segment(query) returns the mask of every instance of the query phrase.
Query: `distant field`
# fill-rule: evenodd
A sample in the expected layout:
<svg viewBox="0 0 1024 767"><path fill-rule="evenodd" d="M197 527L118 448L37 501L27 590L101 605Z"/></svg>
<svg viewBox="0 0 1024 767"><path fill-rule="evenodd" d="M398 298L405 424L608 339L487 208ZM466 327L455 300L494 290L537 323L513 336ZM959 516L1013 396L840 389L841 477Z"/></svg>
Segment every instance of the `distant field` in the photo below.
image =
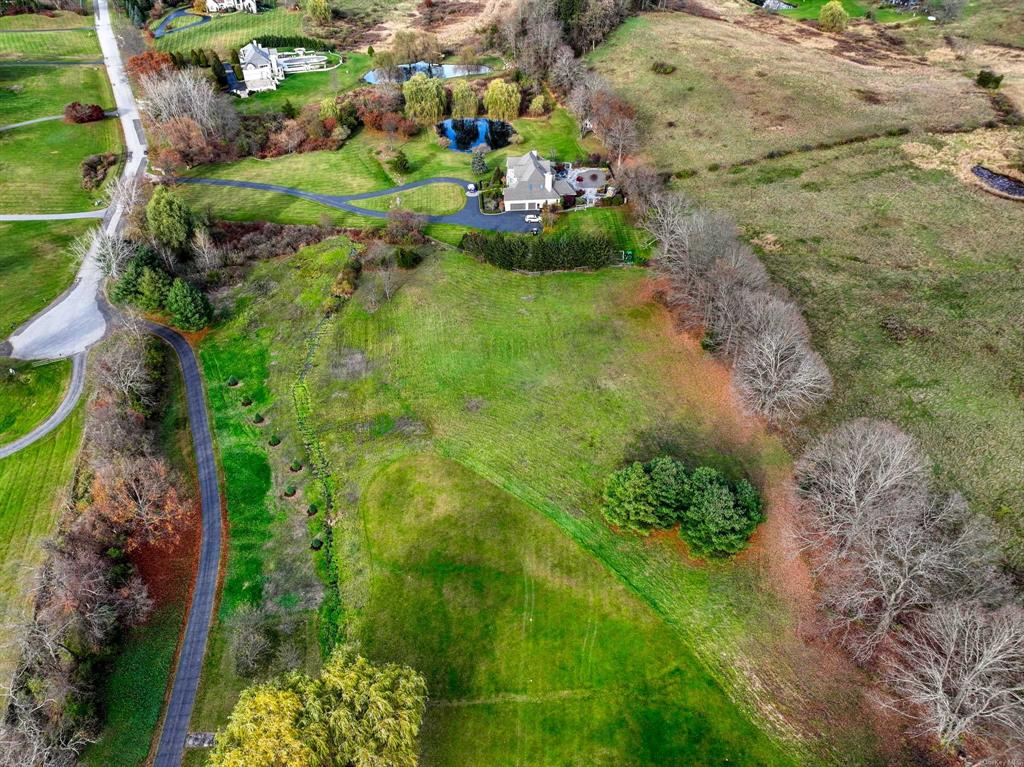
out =
<svg viewBox="0 0 1024 767"><path fill-rule="evenodd" d="M107 109L114 109L114 100L104 69L98 66L43 67L38 66L0 66L0 126L36 118L60 114L69 102L96 103Z"/></svg>
<svg viewBox="0 0 1024 767"><path fill-rule="evenodd" d="M295 36L307 34L303 27L303 15L301 11L292 11L279 7L256 14L237 13L214 15L211 22L169 34L154 41L155 46L159 51L189 52L192 48L214 49L227 60L225 55L249 42L254 38L265 35ZM149 27L154 28L160 23L154 20Z"/></svg>
<svg viewBox="0 0 1024 767"><path fill-rule="evenodd" d="M895 22L908 22L916 18L913 14L900 12L882 3L862 3L857 0L842 0L843 7L852 18L861 18L873 14L874 19L882 23ZM797 19L815 19L819 17L821 9L829 0L789 0L790 4L797 5L794 9L781 11L782 15Z"/></svg>
<svg viewBox="0 0 1024 767"><path fill-rule="evenodd" d="M764 259L775 278L795 293L811 325L815 344L823 353L837 381L835 397L815 427L862 415L893 419L914 433L937 463L945 480L964 491L977 507L1016 525L1018 538L1005 538L1024 565L1024 410L1020 407L1024 381L1020 350L1024 347L1024 278L1021 271L1021 204L994 197L942 170L924 170L912 164L897 138L791 157L728 172L707 173L679 185L708 206L733 212L749 238L766 245ZM941 148L943 139L927 138L926 143Z"/></svg>
<svg viewBox="0 0 1024 767"><path fill-rule="evenodd" d="M0 16L0 30L63 29L94 26L95 18L91 13L83 15L67 11L55 11L52 17L39 13L20 14L8 16Z"/></svg>
<svg viewBox="0 0 1024 767"><path fill-rule="evenodd" d="M0 213L48 213L83 211L95 208L95 200L102 198L102 190L82 190L80 162L92 154L121 151L120 127L117 119L108 119L95 123L77 125L53 121L0 133L0 168L4 181L0 188ZM116 165L108 174L108 179L118 171Z"/></svg>
<svg viewBox="0 0 1024 767"><path fill-rule="evenodd" d="M99 60L102 56L95 31L88 29L54 32L19 31L0 34L0 61L31 60Z"/></svg>
<svg viewBox="0 0 1024 767"><path fill-rule="evenodd" d="M0 612L4 617L4 628L0 638L0 678L6 679L12 664L10 627L26 619L31 608L31 589L36 572L44 557L39 541L51 533L60 512L60 500L70 480L80 441L82 426L82 411L79 407L58 429L38 442L12 456L0 460Z"/></svg>
<svg viewBox="0 0 1024 767"><path fill-rule="evenodd" d="M5 244L0 250L0 302L5 307L0 319L0 338L5 338L22 323L44 307L72 283L77 266L68 250L69 242L96 224L92 221L73 221L0 222L0 240Z"/></svg>
<svg viewBox="0 0 1024 767"><path fill-rule="evenodd" d="M0 358L0 430L0 446L29 432L47 418L56 408L62 399L70 377L71 365L70 360L61 360L45 363L19 361ZM14 377L9 374L11 368L18 372Z"/></svg>
<svg viewBox="0 0 1024 767"><path fill-rule="evenodd" d="M876 47L838 47L834 40L806 27L764 14L744 14L730 23L681 13L658 13L628 19L588 60L637 106L644 124L646 153L664 170L683 171L762 157L774 150L787 150L887 131L957 125L977 126L994 115L986 96L961 74L922 65L906 55ZM678 70L666 76L649 70L655 60L674 64Z"/></svg>

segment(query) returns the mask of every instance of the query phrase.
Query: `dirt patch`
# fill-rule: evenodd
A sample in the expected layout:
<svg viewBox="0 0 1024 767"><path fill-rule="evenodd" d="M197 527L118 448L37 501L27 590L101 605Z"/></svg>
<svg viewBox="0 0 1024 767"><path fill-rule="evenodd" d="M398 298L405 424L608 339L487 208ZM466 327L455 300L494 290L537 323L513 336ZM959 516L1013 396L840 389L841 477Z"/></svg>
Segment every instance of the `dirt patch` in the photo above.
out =
<svg viewBox="0 0 1024 767"><path fill-rule="evenodd" d="M999 194L986 186L971 170L976 165L982 165L991 170L1024 182L1024 173L1017 165L1017 154L1019 150L1020 130L1004 129L980 130L959 134L930 134L927 141L907 141L900 146L917 167L928 170L943 170L953 174L964 183L975 186L993 194Z"/></svg>
<svg viewBox="0 0 1024 767"><path fill-rule="evenodd" d="M353 381L361 379L368 375L372 368L370 363L364 352L356 349L342 349L337 356L331 359L330 366L330 372L333 379L343 381Z"/></svg>

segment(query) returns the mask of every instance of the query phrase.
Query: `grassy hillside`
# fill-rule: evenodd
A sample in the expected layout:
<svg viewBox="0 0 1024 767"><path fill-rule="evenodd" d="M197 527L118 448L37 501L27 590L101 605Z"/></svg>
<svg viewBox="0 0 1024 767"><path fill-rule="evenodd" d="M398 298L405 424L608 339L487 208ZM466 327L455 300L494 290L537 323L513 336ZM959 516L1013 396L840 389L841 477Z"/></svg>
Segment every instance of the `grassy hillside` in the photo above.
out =
<svg viewBox="0 0 1024 767"><path fill-rule="evenodd" d="M409 664L425 675L430 695L421 754L422 763L468 766L514 762L533 765L669 765L784 765L792 762L742 715L702 671L684 643L609 572L561 534L551 522L459 464L431 455L405 457L383 468L366 489L358 507L367 549L367 599L357 634L370 658Z"/></svg>
<svg viewBox="0 0 1024 767"><path fill-rule="evenodd" d="M99 104L105 109L114 109L113 97L104 69L96 66L41 67L37 66L2 66L0 70L0 126L46 116L60 115L67 104L73 101Z"/></svg>
<svg viewBox="0 0 1024 767"><path fill-rule="evenodd" d="M662 169L685 172L761 158L771 152L809 148L819 144L898 130L980 125L995 115L985 94L960 74L924 65L895 47L873 42L840 42L807 27L764 14L741 15L728 21L675 13L641 15L627 21L587 59L639 109L645 133L645 153ZM671 75L655 74L650 68L658 60L678 67Z"/></svg>
<svg viewBox="0 0 1024 767"><path fill-rule="evenodd" d="M0 222L0 239L5 244L0 250L0 299L5 309L0 322L0 338L5 338L22 323L44 307L72 283L77 265L68 250L69 242L86 231L96 222L71 220L46 222ZM28 203L22 200L20 204L23 211Z"/></svg>
<svg viewBox="0 0 1024 767"><path fill-rule="evenodd" d="M9 442L29 432L47 418L56 408L62 399L70 377L71 365L70 360L59 360L45 363L20 361L0 358L0 431L0 445Z"/></svg>
<svg viewBox="0 0 1024 767"><path fill-rule="evenodd" d="M95 202L102 197L102 191L82 189L80 163L89 156L100 153L121 153L120 127L117 119L108 119L99 122L79 125L52 121L0 133L0 167L3 171L4 182L0 189L0 213L50 213L83 211L95 208ZM116 165L108 174L108 179L118 172Z"/></svg>
<svg viewBox="0 0 1024 767"><path fill-rule="evenodd" d="M632 758L644 730L659 718L681 728L680 739L660 738L670 751L686 740L700 758L718 759L686 711L704 704L717 710L723 689L741 706L722 715L739 734L772 715L780 733L802 732L812 753L847 753L850 763L866 763L876 746L857 709L863 702L843 670L822 677L795 670L819 668L820 660L793 637L791 616L764 585L787 560L779 548L785 536L788 459L779 445L732 407L725 373L694 344L674 337L667 317L646 295L645 275L638 269L528 277L501 272L453 252L440 253L406 276L396 299L378 308L367 302L375 277L366 272L358 295L335 320L318 323L325 297L345 257L345 249L327 242L284 262L261 264L236 295L230 321L205 341L203 355L228 482L231 537L225 596L192 728L208 729L223 721L240 686L229 652L230 613L238 603L265 603L272 593L292 604L309 591L270 587L292 542L279 531L305 524L304 508L312 501L320 508L304 535L322 538L325 492L334 497L334 553L341 568L340 601L321 612L321 632L339 625L344 633L395 655L406 650L386 643L411 611L388 612L373 595L393 578L437 582L417 564L401 565L402 542L366 528L358 514L392 513L391 482L377 483L377 473L397 459L426 453L456 461L464 467L417 477L424 504L465 504L457 495L493 498L495 507L529 510L531 534L508 533L550 551L585 551L593 562L564 563L569 569L603 564L640 601L625 614L639 616L619 642L640 642L646 631L664 631L680 669L649 719L614 737L599 722L615 718L606 703L566 703L550 713L563 735L594 714L594 727L578 736L577 747L595 756L605 744L609 760ZM598 496L605 475L623 462L664 451L754 477L772 500L769 520L752 552L731 563L689 563L674 535L647 542L614 535L599 517ZM437 712L428 741L440 763L462 764L472 743L507 752L562 754L524 708L524 729L509 735L509 707L483 705ZM458 644L477 631L465 618L458 632L409 629L418 643L444 653L430 674L447 694L524 693L499 662L482 660L477 674ZM543 598L565 633L551 636L548 649L580 643L574 587L550 568L545 575L568 589ZM500 615L519 614L523 592L499 576L477 594ZM434 549L441 572L460 573L439 563L477 549L472 537L455 541L440 527ZM712 737L734 759L761 759L760 735ZM540 650L516 638L510 628L500 633L512 659ZM570 690L554 669L546 669L535 690ZM668 667L651 655L640 676L653 683ZM297 455L316 468L323 482L286 466ZM281 498L288 482L298 485L298 502ZM770 700L753 692L764 684L780 692ZM441 592L454 595L468 584L452 580ZM529 572L538 558L526 550L520 560ZM377 573L373 565L377 555L395 565ZM279 448L266 447L270 433L283 436ZM645 752L636 758L658 764L659 754ZM233 374L242 381L235 390L222 384ZM509 570L508 560L495 560L493 570ZM256 410L265 416L265 426L251 423ZM666 628L652 629L654 615Z"/></svg>
<svg viewBox="0 0 1024 767"><path fill-rule="evenodd" d="M0 34L0 61L57 61L100 60L102 56L96 34L92 29L75 29L74 30L47 32L23 31L11 31Z"/></svg>
<svg viewBox="0 0 1024 767"><path fill-rule="evenodd" d="M227 60L226 55L260 36L270 35L293 36L307 34L303 24L303 14L299 11L292 11L282 7L278 7L257 14L237 13L213 15L211 22L168 34L155 41L156 50L188 53L193 49L214 49ZM151 28L155 28L160 21L150 23Z"/></svg>

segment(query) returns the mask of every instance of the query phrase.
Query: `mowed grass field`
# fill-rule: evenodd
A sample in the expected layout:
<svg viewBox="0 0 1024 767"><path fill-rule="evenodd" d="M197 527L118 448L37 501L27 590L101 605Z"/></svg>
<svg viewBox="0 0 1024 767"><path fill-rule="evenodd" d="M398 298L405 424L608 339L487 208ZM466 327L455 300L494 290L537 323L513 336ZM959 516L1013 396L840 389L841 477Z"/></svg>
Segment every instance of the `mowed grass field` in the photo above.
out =
<svg viewBox="0 0 1024 767"><path fill-rule="evenodd" d="M47 418L56 408L62 399L71 374L71 363L67 359L41 363L0 358L0 445L7 443L29 432Z"/></svg>
<svg viewBox="0 0 1024 767"><path fill-rule="evenodd" d="M102 56L95 31L91 29L70 29L65 31L11 31L0 33L0 61L59 61L100 60Z"/></svg>
<svg viewBox="0 0 1024 767"><path fill-rule="evenodd" d="M44 307L71 284L78 265L67 248L72 240L97 224L93 221L71 220L70 221L0 222L0 292L0 298L5 310L0 320L0 338L5 338L19 326ZM29 204L21 201L22 210Z"/></svg>
<svg viewBox="0 0 1024 767"><path fill-rule="evenodd" d="M662 170L689 171L761 158L773 151L792 150L890 131L978 125L995 116L985 94L961 74L925 65L900 51L867 44L853 45L784 19L761 14L740 14L728 22L680 13L657 13L630 18L587 60L636 106L643 122L645 153ZM663 76L650 70L656 60L677 66L676 72Z"/></svg>
<svg viewBox="0 0 1024 767"><path fill-rule="evenodd" d="M86 124L67 124L62 121L51 121L0 133L0 171L5 179L0 191L0 213L50 213L84 211L96 208L95 202L103 197L102 189L88 191L82 188L80 163L90 155L109 152L120 153L121 143L119 121L109 118L98 122ZM119 171L116 165L107 174L108 180Z"/></svg>
<svg viewBox="0 0 1024 767"><path fill-rule="evenodd" d="M623 614L655 616L694 659L648 655L651 665L631 674L651 682L651 719L669 723L645 745L663 744L673 755L686 738L697 757L712 763L780 763L821 751L845 754L849 763L869 763L876 744L856 710L863 700L841 671L820 677L796 669L818 668L822 660L794 638L792 618L761 579L781 563L782 517L771 516L754 549L738 561L723 564L689 563L673 535L647 542L613 534L598 514L599 491L607 473L626 461L665 452L755 478L770 498L779 498L790 461L776 440L756 429L731 404L726 374L695 343L675 337L668 316L647 297L646 275L636 268L530 277L499 271L454 252L443 251L404 276L397 297L378 309L364 303L376 277L365 271L360 291L339 316L318 327L321 308L344 256L327 242L282 262L260 264L236 295L231 319L204 342L203 361L215 408L225 416L217 437L239 455L226 461L229 491L235 475L240 496L228 505L233 531L224 599L252 598L274 574L267 548L282 480L279 469L267 467L260 434L281 433L285 449L270 451L271 464L292 456L296 385L306 348L313 351L305 386L311 423L335 497L334 552L341 569L340 608L344 636L380 643L415 612L372 595L392 578L407 584L434 581L443 595L473 592L487 605L504 603L500 624L486 611L466 610L466 618L445 617L437 600L420 609L420 626L438 627L442 636L411 626L408 642L452 649L429 670L446 695L467 695L435 718L425 746L443 764L494 763L496 753L526 753L554 764L565 755L557 743L590 716L596 724L573 742L599 763L673 763L661 752L639 750L643 729L624 731L599 723L614 720L615 696L626 695L604 654L606 686L588 703L574 700L566 676L534 677L536 688L516 686L513 658L529 666L530 652L568 658L583 650L591 605L555 565L562 555L551 554L549 573L563 591L549 602L551 614L565 609L564 632L531 638L522 623L521 571L542 576L527 552L516 567L498 559L483 567L495 580L478 582L473 572L441 564L473 556L480 546L468 529L461 539L442 524L420 543L450 580L444 586L411 560L407 568L375 573L373 561L403 562L396 530L374 550L361 514L393 513L394 501L365 506L392 483L377 484L378 473L398 459L442 461L434 479L424 476L423 503L465 504L458 496L491 497L510 514L523 507L539 526L535 545L587 555L565 566L606 568L636 597ZM192 729L210 729L223 721L236 694L222 617L219 639L213 644ZM719 711L724 695L741 705L714 718L733 723L721 736L695 724L693 710ZM536 701L519 699L533 689L567 699L546 718L529 712ZM778 714L787 757L778 757L756 729ZM474 635L499 644L479 657L479 673L470 673L471 662L446 666L469 653ZM615 639L631 647L651 628L646 618ZM317 486L300 476L298 515ZM469 479L452 487L448 460L459 463ZM265 413L270 427L251 426L252 411ZM754 693L764 685L780 693L768 699ZM222 386L231 374L242 380L237 390ZM509 732L511 716L521 717L524 728ZM534 541L535 533L511 532L510 536ZM241 408L242 395L253 396L252 408ZM790 742L795 728L807 739Z"/></svg>
<svg viewBox="0 0 1024 767"><path fill-rule="evenodd" d="M169 34L154 41L156 49L162 51L187 53L193 49L214 49L227 61L226 55L258 37L269 35L294 36L307 34L303 24L304 17L301 11L292 11L282 7L278 7L255 14L243 13L215 14L210 22ZM149 26L154 29L160 21L152 21Z"/></svg>
<svg viewBox="0 0 1024 767"><path fill-rule="evenodd" d="M441 184L432 184L389 195L353 201L353 205L371 210L384 211L395 209L403 209L423 214L440 215L452 214L462 209L468 202L465 188L455 184L443 183ZM477 204L474 199L471 204Z"/></svg>
<svg viewBox="0 0 1024 767"><path fill-rule="evenodd" d="M838 382L833 400L814 426L824 427L858 415L893 419L918 437L950 485L962 489L978 509L1003 518L1009 525L1005 539L1018 561L1024 564L1024 412L1021 408L1024 377L1020 351L1024 346L1024 278L1021 271L1022 205L987 194L942 169L926 170L914 165L901 147L903 139L885 139L856 146L790 157L727 173L705 174L679 184L685 191L711 207L732 212L749 238L767 245L762 255L773 276L795 294L811 325L815 346L823 353ZM923 140L938 149L946 141L937 137Z"/></svg>
<svg viewBox="0 0 1024 767"><path fill-rule="evenodd" d="M358 634L364 652L374 659L409 664L425 676L429 692L420 761L425 764L466 766L516 763L535 765L786 765L792 761L749 722L702 670L683 641L613 575L557 529L552 522L460 464L428 453L404 457L380 469L358 504L368 560L367 599Z"/></svg>
<svg viewBox="0 0 1024 767"><path fill-rule="evenodd" d="M71 479L82 431L82 410L80 406L60 427L46 437L14 455L0 460L0 611L6 625L15 626L29 616L31 608L31 590L36 572L44 557L39 542L50 533L60 513L60 503ZM15 657L12 653L13 633L5 627L0 646L0 678L6 679L11 672Z"/></svg>
<svg viewBox="0 0 1024 767"><path fill-rule="evenodd" d="M0 126L7 125L36 118L62 114L65 106L70 102L95 103L108 110L114 108L114 100L104 69L98 66L43 67L37 66L0 66Z"/></svg>

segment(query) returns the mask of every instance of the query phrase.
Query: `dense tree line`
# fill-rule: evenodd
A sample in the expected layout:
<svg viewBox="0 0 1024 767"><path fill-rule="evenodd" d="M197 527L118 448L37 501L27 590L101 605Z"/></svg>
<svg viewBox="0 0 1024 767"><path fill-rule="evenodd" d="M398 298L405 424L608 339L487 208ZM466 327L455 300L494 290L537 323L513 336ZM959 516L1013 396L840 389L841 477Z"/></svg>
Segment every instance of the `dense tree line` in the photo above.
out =
<svg viewBox="0 0 1024 767"><path fill-rule="evenodd" d="M0 764L21 767L69 767L77 762L78 752L99 732L101 714L96 707L97 688L122 632L146 619L152 602L127 553L143 545L163 545L175 541L192 503L179 490L182 484L162 455L153 425L161 402L162 353L153 341L129 325L93 352L94 392L87 407L84 456L75 485L54 537L45 544L47 556L39 575L31 621L22 630L19 662L10 687L5 692L7 710L0 723Z"/></svg>
<svg viewBox="0 0 1024 767"><path fill-rule="evenodd" d="M460 246L468 252L502 269L522 271L544 271L586 268L601 268L618 262L620 257L619 251L611 237L606 234L543 235L535 236L475 232L465 235Z"/></svg>
<svg viewBox="0 0 1024 767"><path fill-rule="evenodd" d="M841 640L859 662L878 666L896 695L893 705L945 747L972 748L973 764L987 758L1015 763L1024 756L1024 612L1014 598L1011 582L1003 570L999 543L990 521L970 511L962 496L937 489L928 460L914 440L890 422L860 419L842 424L812 445L798 462L797 475L805 516L803 538L821 587L821 602ZM968 739L984 737L984 745Z"/></svg>

